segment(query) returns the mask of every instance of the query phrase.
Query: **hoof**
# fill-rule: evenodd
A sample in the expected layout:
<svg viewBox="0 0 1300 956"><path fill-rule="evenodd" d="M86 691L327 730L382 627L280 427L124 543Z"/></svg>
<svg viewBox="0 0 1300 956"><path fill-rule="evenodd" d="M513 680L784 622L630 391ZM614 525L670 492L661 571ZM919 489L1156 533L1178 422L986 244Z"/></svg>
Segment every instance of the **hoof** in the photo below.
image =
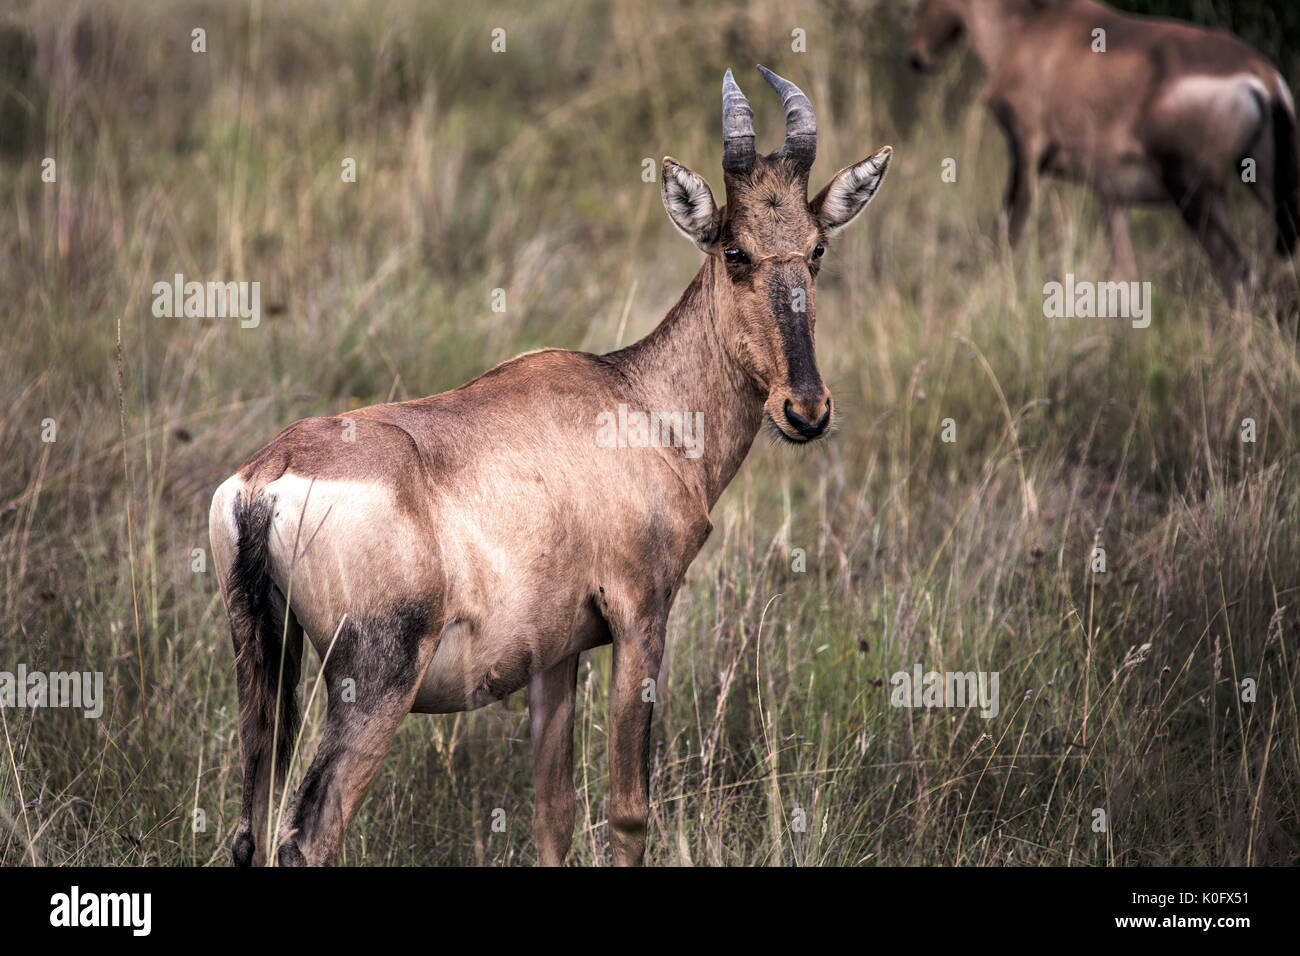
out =
<svg viewBox="0 0 1300 956"><path fill-rule="evenodd" d="M308 865L304 856L295 843L291 841L280 846L277 855L277 862L280 867L304 867Z"/></svg>
<svg viewBox="0 0 1300 956"><path fill-rule="evenodd" d="M237 834L232 844L232 862L235 867L247 867L252 865L255 848L254 840L250 832L245 831Z"/></svg>

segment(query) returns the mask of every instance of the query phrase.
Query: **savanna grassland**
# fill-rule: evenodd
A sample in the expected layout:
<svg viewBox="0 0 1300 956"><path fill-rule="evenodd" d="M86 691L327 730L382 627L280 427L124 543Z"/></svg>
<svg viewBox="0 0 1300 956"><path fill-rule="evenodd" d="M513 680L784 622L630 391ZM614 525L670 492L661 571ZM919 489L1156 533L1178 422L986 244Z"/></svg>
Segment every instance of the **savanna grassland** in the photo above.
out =
<svg viewBox="0 0 1300 956"><path fill-rule="evenodd" d="M0 864L225 865L241 796L231 644L212 569L193 570L215 485L290 420L449 389L518 352L547 345L608 352L648 332L690 280L702 256L670 226L642 161L672 155L707 177L720 197L720 78L730 65L752 101L761 152L781 143L781 106L752 69L760 61L800 84L814 102L821 131L813 187L887 142L896 148L888 178L863 218L830 248L818 286L818 356L838 409L833 437L802 452L761 439L713 514L714 529L670 619L667 682L654 713L650 861L662 865L1292 864L1300 861L1300 718L1296 695L1300 617L1300 385L1293 264L1273 261L1268 219L1241 189L1233 212L1266 282L1249 309L1231 312L1173 208L1135 214L1139 278L1153 283L1154 322L1044 318L1042 284L1067 273L1102 279L1109 254L1095 201L1077 188L1047 184L1028 241L1009 256L995 239L1006 150L977 100L978 68L965 52L923 80L903 70L908 5L872 0L839 3L437 2L14 2L1 14L0 205L0 580L0 669L102 670L107 701L97 721L70 710L5 709L0 759ZM470 714L407 719L344 846L347 865L533 863L532 791L524 694ZM606 861L606 648L586 655L578 677L576 863ZM1000 713L890 707L890 675L917 663L927 670L999 672ZM173 277L261 282L262 320L155 318L150 287ZM321 732L323 693L308 708L302 767ZM320 663L309 651L302 693L310 695ZM207 53L191 52L193 28L205 28ZM42 158L56 159L57 182L42 182ZM490 51L494 27L506 29L506 53ZM957 182L940 181L943 159L956 159ZM793 29L806 31L806 53L791 51Z"/></svg>

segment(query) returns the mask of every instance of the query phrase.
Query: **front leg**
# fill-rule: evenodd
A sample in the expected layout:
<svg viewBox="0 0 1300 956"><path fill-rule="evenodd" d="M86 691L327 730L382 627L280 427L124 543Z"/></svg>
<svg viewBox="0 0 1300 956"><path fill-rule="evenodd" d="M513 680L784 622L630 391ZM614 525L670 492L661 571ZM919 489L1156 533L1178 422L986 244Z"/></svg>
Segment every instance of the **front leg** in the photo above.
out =
<svg viewBox="0 0 1300 956"><path fill-rule="evenodd" d="M1011 171L1005 197L1003 214L1006 222L1007 240L1010 247L1015 248L1021 237L1033 204L1033 172L1029 159L1021 154L1013 154Z"/></svg>
<svg viewBox="0 0 1300 956"><path fill-rule="evenodd" d="M613 647L610 689L610 792L609 827L613 863L619 866L640 866L644 859L649 809L649 745L651 720L663 654L667 609L663 608L638 623L613 628Z"/></svg>
<svg viewBox="0 0 1300 956"><path fill-rule="evenodd" d="M534 834L540 864L544 866L562 866L571 846L576 812L576 798L573 781L573 727L575 707L575 691L579 654L575 653L533 677L528 692L535 787Z"/></svg>
<svg viewBox="0 0 1300 956"><path fill-rule="evenodd" d="M1010 164L1009 175L1003 205L1003 222L1009 247L1013 248L1017 245L1032 208L1036 173L1035 151L1011 106L1004 101L991 104L992 111L1007 140Z"/></svg>

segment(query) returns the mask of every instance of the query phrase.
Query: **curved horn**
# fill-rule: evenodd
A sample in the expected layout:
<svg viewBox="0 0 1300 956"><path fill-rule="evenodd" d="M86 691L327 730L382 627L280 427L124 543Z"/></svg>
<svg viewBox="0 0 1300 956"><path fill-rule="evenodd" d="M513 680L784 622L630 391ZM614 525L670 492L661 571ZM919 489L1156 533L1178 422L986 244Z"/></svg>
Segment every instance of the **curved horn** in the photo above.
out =
<svg viewBox="0 0 1300 956"><path fill-rule="evenodd" d="M731 173L745 173L751 170L755 161L753 114L749 103L728 69L723 78L723 158L722 163L724 171Z"/></svg>
<svg viewBox="0 0 1300 956"><path fill-rule="evenodd" d="M778 155L792 160L801 170L808 171L816 157L816 121L811 104L807 97L796 85L758 64L758 69L766 80L782 98L786 123L786 139Z"/></svg>

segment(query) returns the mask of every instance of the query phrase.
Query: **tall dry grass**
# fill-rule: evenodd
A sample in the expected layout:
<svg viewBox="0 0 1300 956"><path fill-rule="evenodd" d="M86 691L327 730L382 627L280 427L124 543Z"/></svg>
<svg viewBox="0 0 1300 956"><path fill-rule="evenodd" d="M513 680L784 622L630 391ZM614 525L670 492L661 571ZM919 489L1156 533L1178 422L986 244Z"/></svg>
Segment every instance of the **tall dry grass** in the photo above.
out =
<svg viewBox="0 0 1300 956"><path fill-rule="evenodd" d="M5 709L0 766L0 863L217 865L227 860L240 789L231 648L212 572L193 572L212 489L291 419L447 389L521 350L546 345L609 351L650 330L694 273L700 256L669 227L640 163L670 153L719 184L719 76L732 65L755 106L760 148L779 143L780 107L748 67L761 60L809 92L822 128L815 182L890 141L896 162L864 221L835 245L819 283L819 357L840 411L836 435L802 455L760 443L714 514L715 531L670 621L669 676L654 723L651 859L660 864L1294 864L1300 835L1296 641L1300 524L1296 435L1300 380L1294 324L1271 317L1296 284L1291 266L1271 266L1266 293L1248 314L1230 314L1175 213L1151 210L1134 221L1140 268L1157 293L1154 324L1043 318L1041 284L1066 272L1101 278L1107 255L1094 203L1076 188L1046 187L1031 241L1010 257L992 239L1005 170L1001 141L979 107L969 57L922 83L901 70L908 11L888 2L708 4L514 0L481 12L446 3L51 3L15 6L3 26L32 40L31 71L5 74L24 106L4 111L0 422L0 668L103 670L109 699L99 721L69 711ZM525 703L519 695L477 713L407 720L344 847L347 864L532 863ZM594 652L579 672L577 863L605 860L607 651ZM153 318L150 286L174 275L262 282L263 325ZM889 676L917 662L929 669L1000 673L1001 714L891 708ZM306 758L322 726L319 697L306 724ZM1239 225L1253 237L1267 224L1243 202ZM507 29L507 53L491 54L489 30ZM193 27L207 29L207 54L189 52ZM43 157L57 159L58 183L40 182ZM958 159L958 182L939 181L943 158ZM793 28L807 31L808 53L790 52ZM343 158L357 159L358 182L340 181ZM1107 572L1088 570L1096 545L1106 549ZM506 289L507 312L490 311L492 289ZM1257 422L1257 442L1239 440L1244 417ZM57 442L39 440L45 418L57 421ZM1242 679L1258 682L1255 702L1242 702ZM506 810L506 832L490 829L493 809Z"/></svg>

